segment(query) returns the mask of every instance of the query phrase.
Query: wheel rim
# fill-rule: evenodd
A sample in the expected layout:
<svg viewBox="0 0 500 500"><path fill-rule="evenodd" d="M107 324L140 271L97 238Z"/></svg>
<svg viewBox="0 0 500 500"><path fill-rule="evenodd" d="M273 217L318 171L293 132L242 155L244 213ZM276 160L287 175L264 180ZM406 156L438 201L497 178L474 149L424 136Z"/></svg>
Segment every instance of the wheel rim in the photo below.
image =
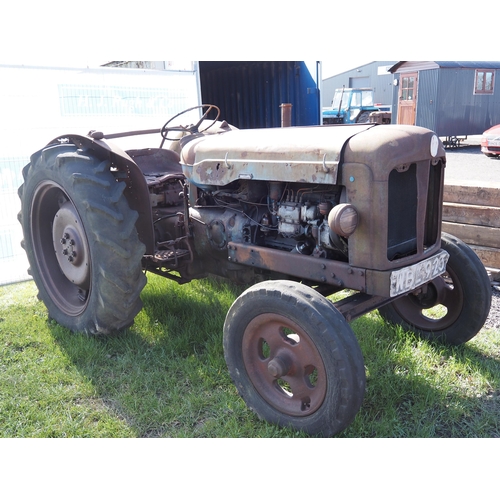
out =
<svg viewBox="0 0 500 500"><path fill-rule="evenodd" d="M30 223L35 266L39 271L44 287L57 308L66 314L74 316L81 314L86 307L90 291L91 262L88 242L82 222L74 205L63 189L55 183L47 181L39 184L33 194L30 217Z"/></svg>
<svg viewBox="0 0 500 500"><path fill-rule="evenodd" d="M245 368L252 383L262 398L277 410L291 416L306 416L315 412L324 401L327 389L326 370L321 355L306 331L290 320L278 314L268 313L257 316L249 323L243 335L242 349Z"/></svg>
<svg viewBox="0 0 500 500"><path fill-rule="evenodd" d="M409 295L394 302L394 307L400 316L404 318L407 322L424 331L439 331L449 327L454 324L460 315L464 304L464 293L459 281L452 269L448 267L446 273L430 282L426 293L418 295ZM436 306L442 306L446 310L436 313L436 317L431 317L428 312Z"/></svg>

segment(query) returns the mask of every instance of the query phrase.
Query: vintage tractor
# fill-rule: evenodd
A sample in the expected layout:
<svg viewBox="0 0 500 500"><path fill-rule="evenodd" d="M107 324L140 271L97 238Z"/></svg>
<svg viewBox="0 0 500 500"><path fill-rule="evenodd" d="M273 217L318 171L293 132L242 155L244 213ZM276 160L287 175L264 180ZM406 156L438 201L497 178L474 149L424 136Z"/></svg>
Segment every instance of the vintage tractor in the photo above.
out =
<svg viewBox="0 0 500 500"><path fill-rule="evenodd" d="M373 97L373 89L369 88L343 88L335 90L333 100L330 108L324 108L322 114L323 120L323 124L341 124L366 123L370 122L370 117L371 113L380 111L379 107L374 106Z"/></svg>
<svg viewBox="0 0 500 500"><path fill-rule="evenodd" d="M196 114L193 126L173 126L172 118L160 129L108 135L94 131L85 136L64 134L33 155L23 171L24 182L19 190L24 241L32 275L51 318L73 331L104 334L129 327L142 306L140 297L148 271L182 283L212 274L249 286L233 304L225 320L223 336L225 360L242 399L263 419L315 435L331 436L345 429L362 405L365 387L365 368L362 354L349 321L377 308L383 318L421 336L456 345L466 342L478 333L488 316L492 289L484 267L471 249L452 235L440 234L445 155L440 139L428 128L394 125L348 125L239 130L218 119L218 108L210 104L185 110ZM160 147L122 151L108 139L145 133L160 133ZM335 304L326 297L345 289Z"/></svg>

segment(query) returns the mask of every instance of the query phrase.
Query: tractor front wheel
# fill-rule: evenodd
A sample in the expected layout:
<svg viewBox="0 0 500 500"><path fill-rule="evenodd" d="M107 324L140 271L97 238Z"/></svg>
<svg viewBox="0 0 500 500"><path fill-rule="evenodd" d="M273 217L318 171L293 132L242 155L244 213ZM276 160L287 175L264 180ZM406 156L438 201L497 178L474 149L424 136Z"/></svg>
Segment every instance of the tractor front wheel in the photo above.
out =
<svg viewBox="0 0 500 500"><path fill-rule="evenodd" d="M227 365L238 390L247 405L266 421L306 432L311 435L332 436L342 431L352 422L363 401L365 386L365 372L362 354L354 334L342 315L326 298L307 286L289 281L268 281L250 287L234 302L227 315L224 327L224 349Z"/></svg>
<svg viewBox="0 0 500 500"><path fill-rule="evenodd" d="M386 320L416 334L425 339L438 340L450 345L460 345L474 337L484 325L489 313L491 302L491 285L484 266L472 249L456 237L442 233L442 248L450 254L445 273L428 284L426 290L416 295L410 294L397 299L379 309L380 315Z"/></svg>

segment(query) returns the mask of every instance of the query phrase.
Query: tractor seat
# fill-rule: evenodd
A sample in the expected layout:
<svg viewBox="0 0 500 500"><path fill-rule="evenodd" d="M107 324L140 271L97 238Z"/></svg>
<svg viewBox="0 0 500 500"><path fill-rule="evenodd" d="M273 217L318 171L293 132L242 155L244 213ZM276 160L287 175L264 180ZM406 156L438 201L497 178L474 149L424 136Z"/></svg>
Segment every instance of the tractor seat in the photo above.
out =
<svg viewBox="0 0 500 500"><path fill-rule="evenodd" d="M128 150L127 153L135 162L146 177L163 177L167 175L175 175L182 174L182 168L180 164L180 158L178 153L172 150L156 148L148 148L146 149Z"/></svg>

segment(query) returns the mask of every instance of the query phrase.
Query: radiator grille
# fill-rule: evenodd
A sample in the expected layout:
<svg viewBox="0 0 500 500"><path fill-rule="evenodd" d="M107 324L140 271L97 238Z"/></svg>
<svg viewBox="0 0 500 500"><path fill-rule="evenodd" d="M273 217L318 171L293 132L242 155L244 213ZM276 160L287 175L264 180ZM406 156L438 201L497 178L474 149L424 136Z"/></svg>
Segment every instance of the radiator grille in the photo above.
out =
<svg viewBox="0 0 500 500"><path fill-rule="evenodd" d="M432 166L427 162L412 163L408 168L395 169L390 173L388 183L388 223L387 246L387 258L391 261L414 254L420 253L436 243L440 235L441 199L443 165L439 161L437 165ZM418 221L420 213L421 222Z"/></svg>
<svg viewBox="0 0 500 500"><path fill-rule="evenodd" d="M389 174L388 192L389 196L388 203L388 227L387 256L390 261L416 252L417 248L417 205L418 201L417 194L417 177L416 179L417 168L416 164L411 164L409 168L405 171L399 171L395 169Z"/></svg>

